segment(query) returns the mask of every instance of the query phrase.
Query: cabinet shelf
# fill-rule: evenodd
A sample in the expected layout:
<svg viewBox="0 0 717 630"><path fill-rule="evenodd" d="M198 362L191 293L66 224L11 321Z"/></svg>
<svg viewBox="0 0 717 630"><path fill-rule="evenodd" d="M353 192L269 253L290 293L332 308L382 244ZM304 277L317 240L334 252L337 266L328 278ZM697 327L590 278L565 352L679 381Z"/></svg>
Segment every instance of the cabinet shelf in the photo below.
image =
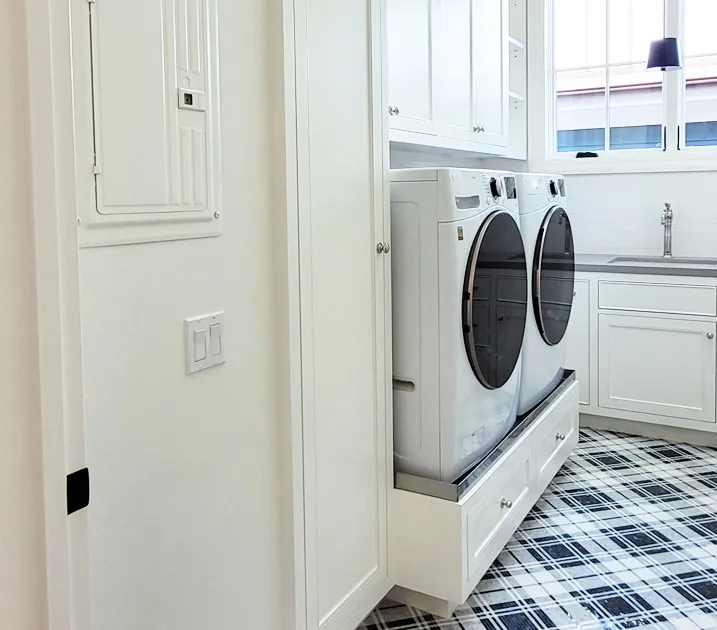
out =
<svg viewBox="0 0 717 630"><path fill-rule="evenodd" d="M508 94L510 100L514 102L519 103L525 102L525 96L514 91L509 91Z"/></svg>
<svg viewBox="0 0 717 630"><path fill-rule="evenodd" d="M513 50L517 50L520 51L525 50L525 44L520 41L517 39L509 35L508 39L510 46Z"/></svg>

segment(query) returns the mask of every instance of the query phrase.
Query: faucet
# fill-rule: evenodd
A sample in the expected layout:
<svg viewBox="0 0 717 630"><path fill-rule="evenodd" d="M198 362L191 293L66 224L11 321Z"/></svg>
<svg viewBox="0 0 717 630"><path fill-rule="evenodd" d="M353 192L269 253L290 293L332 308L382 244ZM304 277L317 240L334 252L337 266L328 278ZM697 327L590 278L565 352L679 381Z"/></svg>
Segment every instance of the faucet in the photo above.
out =
<svg viewBox="0 0 717 630"><path fill-rule="evenodd" d="M668 258L672 258L672 234L673 212L672 207L670 203L665 203L665 208L662 212L661 219L661 223L664 227L664 234L663 257Z"/></svg>

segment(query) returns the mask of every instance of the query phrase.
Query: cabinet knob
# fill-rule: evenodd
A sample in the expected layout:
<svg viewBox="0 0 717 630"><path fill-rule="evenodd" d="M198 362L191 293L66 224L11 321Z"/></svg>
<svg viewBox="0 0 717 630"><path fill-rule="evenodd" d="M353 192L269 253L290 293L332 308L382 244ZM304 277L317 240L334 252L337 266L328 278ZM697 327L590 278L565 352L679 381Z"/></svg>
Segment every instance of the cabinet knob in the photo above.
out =
<svg viewBox="0 0 717 630"><path fill-rule="evenodd" d="M706 336L707 336L707 338L711 340L714 339L715 336L714 333L710 332L708 332Z"/></svg>
<svg viewBox="0 0 717 630"><path fill-rule="evenodd" d="M399 115L400 113L400 109L397 107L394 108L395 115Z"/></svg>
<svg viewBox="0 0 717 630"><path fill-rule="evenodd" d="M391 248L390 243L387 242L383 244L383 251L386 255L387 254L390 252Z"/></svg>
<svg viewBox="0 0 717 630"><path fill-rule="evenodd" d="M482 126L474 126L473 130L477 133L485 132L485 128Z"/></svg>
<svg viewBox="0 0 717 630"><path fill-rule="evenodd" d="M512 505L513 505L512 501L502 497L501 502L501 508L511 509Z"/></svg>
<svg viewBox="0 0 717 630"><path fill-rule="evenodd" d="M566 438L565 434L561 433L557 433L556 435L556 439L560 441L564 441Z"/></svg>
<svg viewBox="0 0 717 630"><path fill-rule="evenodd" d="M379 242L376 247L376 251L379 255L380 254L384 253L384 244L380 242Z"/></svg>
<svg viewBox="0 0 717 630"><path fill-rule="evenodd" d="M395 115L395 108L394 110L393 106L389 106L388 111L389 111L389 115L391 115L391 116Z"/></svg>

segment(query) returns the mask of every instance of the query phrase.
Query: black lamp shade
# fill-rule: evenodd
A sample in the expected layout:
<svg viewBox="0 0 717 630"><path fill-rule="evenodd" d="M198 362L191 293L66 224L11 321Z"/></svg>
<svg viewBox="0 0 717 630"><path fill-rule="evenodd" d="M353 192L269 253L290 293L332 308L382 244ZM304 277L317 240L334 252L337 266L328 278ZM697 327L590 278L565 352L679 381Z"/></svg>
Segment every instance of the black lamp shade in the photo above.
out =
<svg viewBox="0 0 717 630"><path fill-rule="evenodd" d="M680 69L682 67L680 49L678 39L674 37L668 37L663 39L651 42L647 66L648 69L658 68L663 71Z"/></svg>

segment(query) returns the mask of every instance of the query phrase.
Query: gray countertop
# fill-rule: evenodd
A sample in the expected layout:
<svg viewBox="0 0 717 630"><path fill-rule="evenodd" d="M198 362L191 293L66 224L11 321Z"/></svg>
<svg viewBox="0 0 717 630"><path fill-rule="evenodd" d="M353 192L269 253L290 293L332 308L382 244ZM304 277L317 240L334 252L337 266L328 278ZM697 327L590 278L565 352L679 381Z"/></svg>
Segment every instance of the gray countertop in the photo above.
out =
<svg viewBox="0 0 717 630"><path fill-rule="evenodd" d="M616 263L610 264L610 261L621 256L617 255L586 254L576 255L576 272L594 272L645 275L659 275L705 277L717 277L717 265L702 265L692 263L688 264L682 263L677 264L665 261L630 263Z"/></svg>

